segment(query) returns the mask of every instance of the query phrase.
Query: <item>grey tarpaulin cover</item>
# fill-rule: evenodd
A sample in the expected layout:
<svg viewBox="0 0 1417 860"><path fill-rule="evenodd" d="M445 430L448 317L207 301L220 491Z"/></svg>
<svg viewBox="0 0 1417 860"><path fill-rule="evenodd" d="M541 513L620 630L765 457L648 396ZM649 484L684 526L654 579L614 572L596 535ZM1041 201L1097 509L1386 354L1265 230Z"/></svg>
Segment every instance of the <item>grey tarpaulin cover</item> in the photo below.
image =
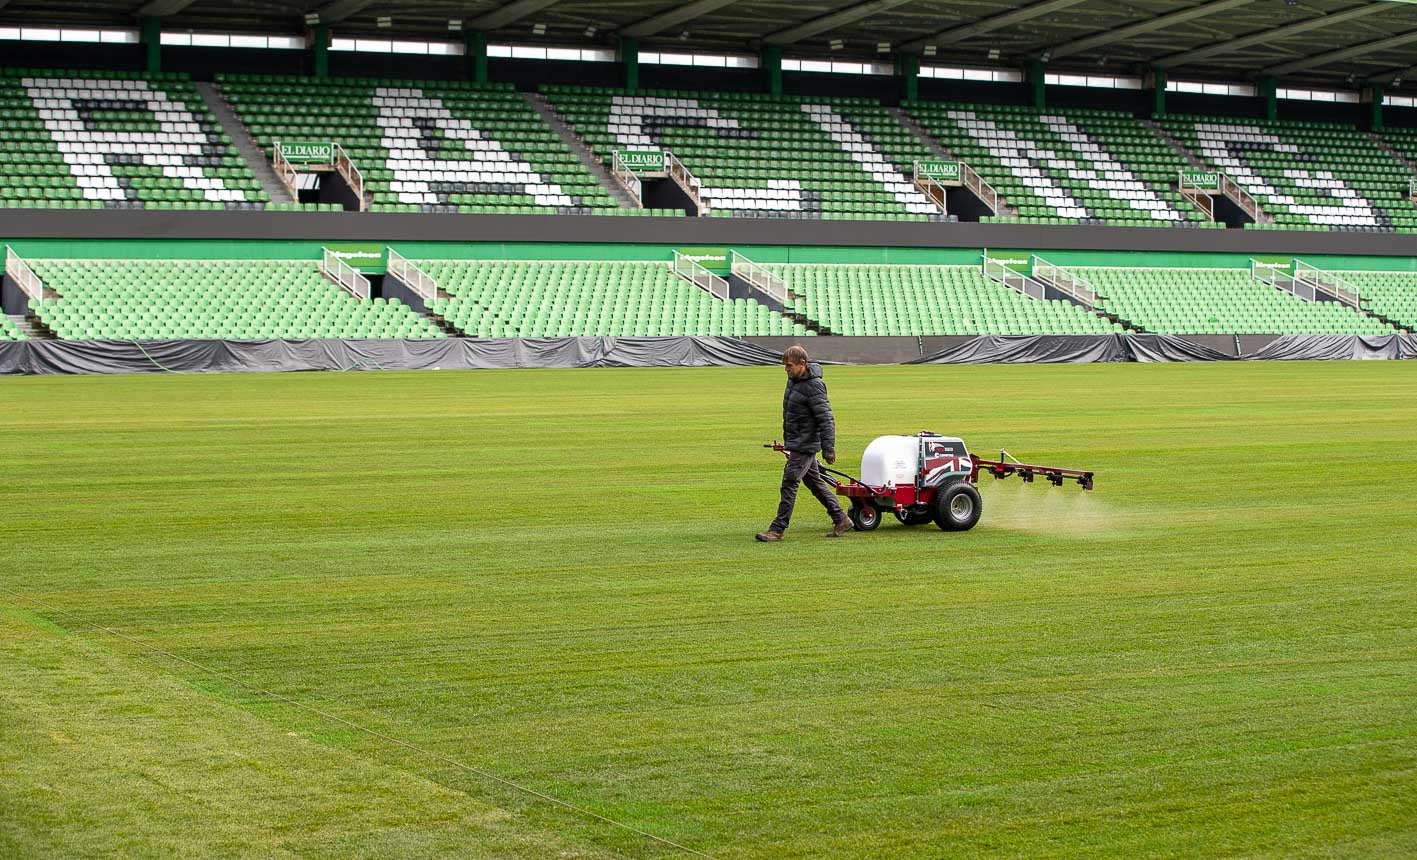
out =
<svg viewBox="0 0 1417 860"><path fill-rule="evenodd" d="M1417 334L1378 336L1336 335L1282 335L1264 347L1242 357L1255 360L1384 360L1417 358Z"/></svg>
<svg viewBox="0 0 1417 860"><path fill-rule="evenodd" d="M1229 356L1172 335L1151 334L1100 335L981 336L961 345L919 358L909 363L959 364L1121 362L1207 361L1229 360Z"/></svg>
<svg viewBox="0 0 1417 860"><path fill-rule="evenodd" d="M779 352L729 338L701 337L668 337L648 338L570 337L541 339L335 340L277 340L255 341L186 340L140 342L35 340L0 343L0 375L273 371L546 368L686 366L751 366L779 364ZM1233 358L1177 336L1154 334L981 336L954 347L916 359L911 364L1143 362L1218 361ZM1417 359L1417 334L1376 337L1349 335L1285 335L1241 359L1257 360Z"/></svg>
<svg viewBox="0 0 1417 860"><path fill-rule="evenodd" d="M454 369L778 365L779 354L732 338L694 337L626 338L583 337L538 339L338 340L275 340L253 341L193 340L146 341L78 341L36 340L0 343L0 374L87 374L173 372Z"/></svg>

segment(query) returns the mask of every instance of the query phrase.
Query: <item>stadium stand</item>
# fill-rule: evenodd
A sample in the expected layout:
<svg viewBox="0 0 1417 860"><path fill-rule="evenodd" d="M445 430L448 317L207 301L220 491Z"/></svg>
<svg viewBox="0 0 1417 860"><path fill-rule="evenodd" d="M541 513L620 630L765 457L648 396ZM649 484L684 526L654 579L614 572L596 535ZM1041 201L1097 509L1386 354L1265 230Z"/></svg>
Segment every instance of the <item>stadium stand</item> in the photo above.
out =
<svg viewBox="0 0 1417 860"><path fill-rule="evenodd" d="M617 90L563 85L541 87L549 103L599 157L609 165L615 150L667 149L680 159L700 182L700 193L709 203L713 215L726 217L859 218L886 220L927 220L944 218L935 206L915 188L908 174L909 166L893 159L891 150L907 132L876 102L865 99L809 99L745 93L713 93L670 90L626 94Z"/></svg>
<svg viewBox="0 0 1417 860"><path fill-rule="evenodd" d="M1397 158L1405 160L1404 166L1406 178L1417 179L1417 152L1417 129L1388 127L1383 130L1379 137L1379 141L1387 146ZM1409 186L1406 190L1411 190Z"/></svg>
<svg viewBox="0 0 1417 860"><path fill-rule="evenodd" d="M26 335L19 329L11 318L4 315L0 315L0 340L7 341L15 341L27 339Z"/></svg>
<svg viewBox="0 0 1417 860"><path fill-rule="evenodd" d="M1255 228L1366 231L1417 230L1417 210L1407 198L1410 170L1375 138L1351 126L1315 122L1248 120L1241 121L1185 116L1157 121L1211 168L1223 172L1252 195L1274 223L1247 225Z"/></svg>
<svg viewBox="0 0 1417 860"><path fill-rule="evenodd" d="M1349 283L1358 288L1361 305L1382 316L1408 328L1417 328L1417 272L1403 272L1345 271L1336 273Z"/></svg>
<svg viewBox="0 0 1417 860"><path fill-rule="evenodd" d="M1034 299L989 280L974 266L872 265L816 265L796 264L766 266L785 280L790 289L806 298L795 308L837 334L861 336L909 336L995 334L1016 335L1039 334L1096 334L1124 330L1069 301Z"/></svg>
<svg viewBox="0 0 1417 860"><path fill-rule="evenodd" d="M141 75L128 73L0 69L0 206L34 208L261 209L270 199L186 76L171 74Z"/></svg>
<svg viewBox="0 0 1417 860"><path fill-rule="evenodd" d="M1018 210L1018 220L1030 224L1108 224L1116 226L1216 226L1173 189L1178 170L1187 164L1149 129L1128 114L1101 110L1040 111L1017 106L984 106L913 101L905 104L906 111L951 155L966 162ZM1006 216L997 216L988 220L1014 220Z"/></svg>
<svg viewBox="0 0 1417 860"><path fill-rule="evenodd" d="M1395 333L1390 325L1333 302L1311 302L1256 280L1247 269L1099 268L1070 268L1093 284L1103 298L1100 306L1108 313L1149 332L1173 334L1351 334L1378 335Z"/></svg>
<svg viewBox="0 0 1417 860"><path fill-rule="evenodd" d="M751 299L720 300L675 275L669 264L636 262L425 261L417 263L451 298L436 300L430 310L467 334L480 337L619 336L716 335L727 336L780 335L808 336L808 330Z"/></svg>
<svg viewBox="0 0 1417 860"><path fill-rule="evenodd" d="M30 260L30 265L57 297L40 302L34 315L61 339L193 339L340 338L438 338L446 335L433 324L397 300L359 300L325 278L313 261L264 261Z"/></svg>
<svg viewBox="0 0 1417 860"><path fill-rule="evenodd" d="M332 141L341 144L364 175L374 211L515 214L618 214L618 204L527 102L509 85L479 85L460 82L416 82L367 79L318 80L298 77L218 75L221 90L263 149L270 151L276 140Z"/></svg>

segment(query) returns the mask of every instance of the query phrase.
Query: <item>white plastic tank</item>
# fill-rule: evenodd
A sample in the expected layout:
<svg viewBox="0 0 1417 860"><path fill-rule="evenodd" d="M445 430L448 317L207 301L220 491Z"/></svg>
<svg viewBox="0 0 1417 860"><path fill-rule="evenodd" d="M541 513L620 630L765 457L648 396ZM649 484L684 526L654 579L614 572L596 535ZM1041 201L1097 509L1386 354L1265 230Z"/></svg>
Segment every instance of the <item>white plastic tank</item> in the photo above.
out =
<svg viewBox="0 0 1417 860"><path fill-rule="evenodd" d="M915 436L881 436L872 441L862 455L861 481L870 486L897 485L914 485L917 475L920 438Z"/></svg>

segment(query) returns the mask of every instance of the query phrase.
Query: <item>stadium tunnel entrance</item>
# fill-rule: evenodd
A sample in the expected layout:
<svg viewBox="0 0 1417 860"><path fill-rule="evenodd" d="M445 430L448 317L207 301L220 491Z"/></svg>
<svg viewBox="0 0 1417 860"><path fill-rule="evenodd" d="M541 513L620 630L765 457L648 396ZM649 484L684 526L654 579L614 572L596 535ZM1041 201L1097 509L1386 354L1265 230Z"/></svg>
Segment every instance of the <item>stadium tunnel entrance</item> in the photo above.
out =
<svg viewBox="0 0 1417 860"><path fill-rule="evenodd" d="M1214 207L1214 221L1224 224L1227 228L1242 229L1248 224L1253 223L1254 219L1238 204L1225 195L1213 195L1212 199Z"/></svg>
<svg viewBox="0 0 1417 860"><path fill-rule="evenodd" d="M328 170L296 174L296 184L298 195L298 202L302 204L335 204L345 211L361 211L359 196L339 171Z"/></svg>
<svg viewBox="0 0 1417 860"><path fill-rule="evenodd" d="M973 191L964 186L952 187L946 186L946 210L948 214L956 217L959 222L979 222L983 217L996 215Z"/></svg>
<svg viewBox="0 0 1417 860"><path fill-rule="evenodd" d="M675 209L683 211L686 216L696 216L700 214L698 204L674 179L641 176L641 190L643 207L657 209Z"/></svg>
<svg viewBox="0 0 1417 860"><path fill-rule="evenodd" d="M366 273L365 277L369 280L371 289L371 298L397 299L418 313L426 313L430 310L425 299L402 281L390 274L378 274Z"/></svg>

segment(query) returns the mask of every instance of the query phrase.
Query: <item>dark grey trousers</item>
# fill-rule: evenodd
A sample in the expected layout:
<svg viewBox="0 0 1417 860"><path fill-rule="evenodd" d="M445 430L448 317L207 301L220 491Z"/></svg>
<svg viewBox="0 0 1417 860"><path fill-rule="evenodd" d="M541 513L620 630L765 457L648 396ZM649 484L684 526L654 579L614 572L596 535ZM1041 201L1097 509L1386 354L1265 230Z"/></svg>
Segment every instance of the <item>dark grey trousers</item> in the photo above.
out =
<svg viewBox="0 0 1417 860"><path fill-rule="evenodd" d="M777 515L770 526L773 531L785 531L788 527L795 503L799 483L804 484L831 515L833 523L838 522L846 516L832 489L826 482L814 454L789 452L781 485L781 499Z"/></svg>

